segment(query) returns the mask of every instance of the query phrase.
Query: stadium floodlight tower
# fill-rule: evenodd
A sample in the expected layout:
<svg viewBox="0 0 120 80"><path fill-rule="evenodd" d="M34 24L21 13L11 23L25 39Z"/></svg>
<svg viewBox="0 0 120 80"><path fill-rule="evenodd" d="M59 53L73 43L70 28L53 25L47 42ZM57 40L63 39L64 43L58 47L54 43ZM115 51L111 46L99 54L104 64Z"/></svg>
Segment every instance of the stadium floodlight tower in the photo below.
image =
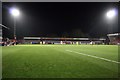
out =
<svg viewBox="0 0 120 80"><path fill-rule="evenodd" d="M16 41L16 18L20 15L20 11L16 8L12 8L11 7L10 12L14 18L14 38Z"/></svg>
<svg viewBox="0 0 120 80"><path fill-rule="evenodd" d="M114 9L109 9L111 10L107 11L106 16L107 20L111 26L111 31L112 33L113 23L115 20L118 13L117 14L117 9L113 8ZM110 27L109 26L109 28L110 28Z"/></svg>

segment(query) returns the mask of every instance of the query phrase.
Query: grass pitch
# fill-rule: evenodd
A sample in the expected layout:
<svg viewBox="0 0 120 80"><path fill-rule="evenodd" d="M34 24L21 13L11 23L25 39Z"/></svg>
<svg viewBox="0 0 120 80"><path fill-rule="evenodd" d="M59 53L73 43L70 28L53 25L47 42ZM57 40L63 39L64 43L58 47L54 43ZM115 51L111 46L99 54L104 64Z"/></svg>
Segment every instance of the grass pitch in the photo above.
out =
<svg viewBox="0 0 120 80"><path fill-rule="evenodd" d="M118 63L113 62L100 59L101 58L103 58L115 61L118 61L118 46L114 45L18 45L16 46L2 47L3 53L2 55L3 59L3 78L114 78L118 77ZM100 57L100 58L93 58L95 57L86 56L86 55L90 55ZM74 51L76 52L70 52L66 50ZM77 53L87 54L85 55L78 54Z"/></svg>

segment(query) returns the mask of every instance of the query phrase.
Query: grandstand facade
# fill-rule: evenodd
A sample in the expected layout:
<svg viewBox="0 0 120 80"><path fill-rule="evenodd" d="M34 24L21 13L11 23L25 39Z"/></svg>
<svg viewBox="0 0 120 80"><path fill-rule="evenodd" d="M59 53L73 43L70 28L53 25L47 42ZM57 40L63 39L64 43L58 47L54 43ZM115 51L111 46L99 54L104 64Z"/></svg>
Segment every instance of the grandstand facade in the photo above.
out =
<svg viewBox="0 0 120 80"><path fill-rule="evenodd" d="M26 44L104 44L104 43L106 39L102 38L56 38L42 37L24 37L24 39L23 43Z"/></svg>
<svg viewBox="0 0 120 80"><path fill-rule="evenodd" d="M120 44L120 33L116 33L112 34L108 34L107 36L108 36L110 41L109 44Z"/></svg>

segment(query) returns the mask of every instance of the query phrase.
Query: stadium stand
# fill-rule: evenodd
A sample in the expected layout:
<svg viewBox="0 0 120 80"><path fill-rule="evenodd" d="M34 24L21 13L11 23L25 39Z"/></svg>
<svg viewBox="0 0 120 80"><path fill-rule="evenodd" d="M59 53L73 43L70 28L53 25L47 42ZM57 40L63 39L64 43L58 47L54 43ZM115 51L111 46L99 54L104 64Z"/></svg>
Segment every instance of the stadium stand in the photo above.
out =
<svg viewBox="0 0 120 80"><path fill-rule="evenodd" d="M116 45L118 44L119 46L120 42L120 33L115 33L114 34L110 34L106 35L108 36L110 41L109 44Z"/></svg>
<svg viewBox="0 0 120 80"><path fill-rule="evenodd" d="M41 37L24 37L24 39L23 43L26 44L104 44L104 43L106 39L102 38L55 38Z"/></svg>

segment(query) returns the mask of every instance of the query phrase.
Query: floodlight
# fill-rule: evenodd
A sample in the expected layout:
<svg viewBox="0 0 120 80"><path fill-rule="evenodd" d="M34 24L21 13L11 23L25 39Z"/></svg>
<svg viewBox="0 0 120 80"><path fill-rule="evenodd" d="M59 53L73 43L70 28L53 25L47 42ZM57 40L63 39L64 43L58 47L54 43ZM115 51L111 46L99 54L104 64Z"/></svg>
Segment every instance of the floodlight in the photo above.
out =
<svg viewBox="0 0 120 80"><path fill-rule="evenodd" d="M107 18L111 19L115 17L117 13L117 11L113 9L113 10L108 11L106 15L107 17Z"/></svg>
<svg viewBox="0 0 120 80"><path fill-rule="evenodd" d="M19 10L15 8L11 8L10 11L11 14L15 17L19 16L20 14Z"/></svg>

